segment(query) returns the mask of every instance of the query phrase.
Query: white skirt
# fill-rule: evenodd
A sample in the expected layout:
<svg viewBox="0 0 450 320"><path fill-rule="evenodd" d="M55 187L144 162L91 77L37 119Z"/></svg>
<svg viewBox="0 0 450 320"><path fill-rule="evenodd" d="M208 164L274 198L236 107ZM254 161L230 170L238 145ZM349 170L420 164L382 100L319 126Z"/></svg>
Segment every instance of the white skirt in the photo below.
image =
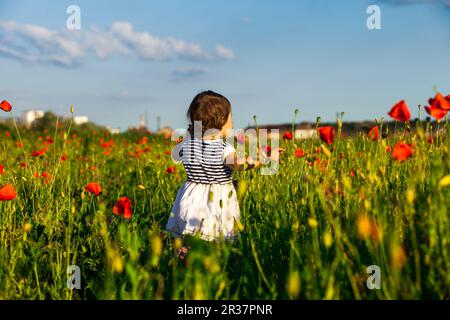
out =
<svg viewBox="0 0 450 320"><path fill-rule="evenodd" d="M221 239L228 240L233 240L236 236L236 222L240 220L240 212L235 189L232 183L223 185L217 184L201 184L190 182L185 182L179 189L166 226L166 230L172 233L173 236L178 237L184 234L195 235L199 236L201 239L209 241Z"/></svg>

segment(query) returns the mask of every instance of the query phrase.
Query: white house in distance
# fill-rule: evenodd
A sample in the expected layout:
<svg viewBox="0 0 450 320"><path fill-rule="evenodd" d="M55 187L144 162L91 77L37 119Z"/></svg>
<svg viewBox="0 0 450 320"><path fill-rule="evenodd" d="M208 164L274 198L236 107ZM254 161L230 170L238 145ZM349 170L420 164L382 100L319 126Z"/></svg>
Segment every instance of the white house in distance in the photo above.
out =
<svg viewBox="0 0 450 320"><path fill-rule="evenodd" d="M106 129L112 134L119 134L121 133L121 129L117 127L113 127L107 126Z"/></svg>
<svg viewBox="0 0 450 320"><path fill-rule="evenodd" d="M74 116L74 123L77 125L81 125L89 122L89 118L86 116Z"/></svg>
<svg viewBox="0 0 450 320"><path fill-rule="evenodd" d="M302 140L315 138L317 137L317 133L315 129L306 128L304 129L296 129L294 133L295 135L295 139Z"/></svg>
<svg viewBox="0 0 450 320"><path fill-rule="evenodd" d="M21 113L21 121L26 125L24 126L30 127L33 122L37 119L44 117L44 111L40 110L28 110Z"/></svg>

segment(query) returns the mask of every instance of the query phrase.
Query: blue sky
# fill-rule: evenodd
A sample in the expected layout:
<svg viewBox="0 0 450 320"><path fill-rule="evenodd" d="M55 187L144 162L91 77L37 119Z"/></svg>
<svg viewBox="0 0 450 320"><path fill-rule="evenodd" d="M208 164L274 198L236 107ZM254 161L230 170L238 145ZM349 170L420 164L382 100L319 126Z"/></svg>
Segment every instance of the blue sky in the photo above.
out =
<svg viewBox="0 0 450 320"><path fill-rule="evenodd" d="M396 101L406 99L413 114L417 116L416 105L425 103L433 93L434 86L446 94L450 93L450 0L314 1L268 1L246 0L215 1L211 0L157 1L80 0L64 1L0 0L0 98L12 102L17 114L26 109L50 109L59 114L67 114L72 103L78 115L86 115L95 122L124 129L137 124L139 114L147 112L150 128L155 128L157 115L161 116L162 123L178 128L186 126L185 114L189 103L195 94L208 88L226 95L232 103L235 127L243 127L252 122L252 116L256 114L260 123L291 122L295 108L300 109L298 121L314 121L317 116L329 121L335 120L336 112L345 111L344 120L365 120L383 116ZM81 8L81 31L66 30L67 6L75 4ZM372 3L381 7L381 30L368 30L366 26L367 8Z"/></svg>

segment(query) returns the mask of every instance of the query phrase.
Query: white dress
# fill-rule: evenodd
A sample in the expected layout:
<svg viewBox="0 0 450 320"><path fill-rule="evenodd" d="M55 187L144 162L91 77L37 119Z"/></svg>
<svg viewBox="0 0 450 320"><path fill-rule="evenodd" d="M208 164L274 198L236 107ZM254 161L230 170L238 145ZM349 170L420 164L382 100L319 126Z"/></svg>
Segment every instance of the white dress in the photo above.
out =
<svg viewBox="0 0 450 320"><path fill-rule="evenodd" d="M210 241L219 239L232 240L236 238L236 222L240 220L240 212L235 189L232 182L232 170L224 164L224 159L235 150L231 145L221 140L202 140L194 138L186 139L174 148L172 156L175 161L182 161L187 173L187 180L179 189L165 229L177 238L184 234L195 235L204 240Z"/></svg>

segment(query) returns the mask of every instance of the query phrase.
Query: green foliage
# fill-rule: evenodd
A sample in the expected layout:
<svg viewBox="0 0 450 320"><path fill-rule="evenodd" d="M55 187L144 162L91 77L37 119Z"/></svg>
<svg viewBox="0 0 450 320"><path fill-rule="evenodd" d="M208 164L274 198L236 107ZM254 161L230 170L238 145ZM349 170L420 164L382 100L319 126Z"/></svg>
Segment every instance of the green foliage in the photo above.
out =
<svg viewBox="0 0 450 320"><path fill-rule="evenodd" d="M167 152L174 144L159 136L136 132L113 136L94 128L72 135L67 124L42 134L31 131L21 132L23 148L18 147L19 137L11 130L11 138L2 138L0 162L4 167L4 174L0 176L0 186L9 183L15 186L18 198L0 205L0 299L290 299L450 299L450 250L449 205L450 187L439 186L439 181L450 172L449 141L443 133L428 144L429 128L413 133L401 132L374 143L363 136L333 142L328 155L318 151L319 141L288 141L280 144L287 149L276 175L264 176L255 171L236 173L242 185L238 189L242 220L241 232L236 243L215 242L210 244L194 238L188 242L191 248L184 262L176 256L181 243L165 233L164 228L178 188L186 177L180 164L175 174L167 174L165 169L173 164ZM386 147L393 147L400 140L414 144L414 156L402 163L393 160ZM122 195L132 200L133 217L129 220L113 214L113 206ZM368 290L366 267L377 264L382 269L381 290ZM66 286L68 265L79 265L82 273L81 290L69 290ZM88 182L99 182L104 193L97 197L83 190ZM299 146L307 154L297 159L293 152ZM31 157L32 151L48 148L41 157ZM101 147L100 139L115 141L111 147ZM44 144L47 134L54 141ZM38 124L46 131L48 123ZM48 178L41 177L43 172L50 173ZM60 161L63 154L68 160ZM149 138L142 143L142 136Z"/></svg>

